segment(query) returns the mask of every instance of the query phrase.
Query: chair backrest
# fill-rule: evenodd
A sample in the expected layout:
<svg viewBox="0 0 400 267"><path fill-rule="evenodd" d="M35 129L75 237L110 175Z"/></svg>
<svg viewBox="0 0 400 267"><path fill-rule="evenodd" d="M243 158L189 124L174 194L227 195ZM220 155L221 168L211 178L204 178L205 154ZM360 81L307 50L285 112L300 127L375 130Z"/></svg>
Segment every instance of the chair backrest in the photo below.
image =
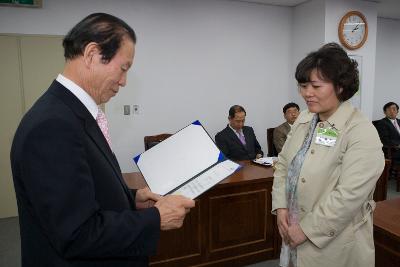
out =
<svg viewBox="0 0 400 267"><path fill-rule="evenodd" d="M273 133L275 128L268 128L267 131L267 140L268 152L267 156L270 157L275 157L279 154L278 153L273 143Z"/></svg>
<svg viewBox="0 0 400 267"><path fill-rule="evenodd" d="M164 133L162 134L161 134L150 136L145 136L144 139L144 144L145 150L147 150L154 146L163 141L172 135L173 134Z"/></svg>
<svg viewBox="0 0 400 267"><path fill-rule="evenodd" d="M387 196L387 187L389 174L391 165L391 161L387 159L385 161L385 166L383 171L381 175L376 184L376 188L375 189L373 198L375 201L379 201L386 200Z"/></svg>

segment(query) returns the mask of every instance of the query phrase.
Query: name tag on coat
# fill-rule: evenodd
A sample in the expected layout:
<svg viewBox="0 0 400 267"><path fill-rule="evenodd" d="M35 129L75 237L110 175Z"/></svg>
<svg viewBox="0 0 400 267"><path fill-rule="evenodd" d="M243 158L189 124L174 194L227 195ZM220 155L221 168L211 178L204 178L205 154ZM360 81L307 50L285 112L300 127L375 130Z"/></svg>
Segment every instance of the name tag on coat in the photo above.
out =
<svg viewBox="0 0 400 267"><path fill-rule="evenodd" d="M337 141L338 134L337 130L333 129L325 128L317 128L317 133L315 141L316 144L332 147L336 144L336 139Z"/></svg>

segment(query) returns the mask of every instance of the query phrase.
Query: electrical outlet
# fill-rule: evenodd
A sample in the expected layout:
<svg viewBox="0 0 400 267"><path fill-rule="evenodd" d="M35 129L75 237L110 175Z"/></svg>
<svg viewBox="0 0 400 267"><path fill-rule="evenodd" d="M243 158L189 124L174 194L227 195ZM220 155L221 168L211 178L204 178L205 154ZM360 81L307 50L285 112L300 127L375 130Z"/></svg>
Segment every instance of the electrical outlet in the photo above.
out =
<svg viewBox="0 0 400 267"><path fill-rule="evenodd" d="M123 106L124 114L125 115L130 115L130 105L125 105Z"/></svg>
<svg viewBox="0 0 400 267"><path fill-rule="evenodd" d="M133 105L133 109L132 113L137 115L141 113L140 112L139 105Z"/></svg>

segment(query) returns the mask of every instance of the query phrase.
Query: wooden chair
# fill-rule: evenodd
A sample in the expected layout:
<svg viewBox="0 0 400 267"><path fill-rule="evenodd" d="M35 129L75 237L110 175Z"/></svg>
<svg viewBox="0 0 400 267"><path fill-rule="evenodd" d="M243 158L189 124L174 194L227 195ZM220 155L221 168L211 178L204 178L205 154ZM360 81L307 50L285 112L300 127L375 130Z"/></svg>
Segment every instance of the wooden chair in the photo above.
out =
<svg viewBox="0 0 400 267"><path fill-rule="evenodd" d="M392 177L396 180L396 191L399 192L400 192L400 163L398 162L395 163L392 159L392 153L393 155L395 151L397 152L400 148L398 147L390 146L392 147L385 147L384 145L383 149L385 154L385 158L390 159L391 159L392 162L391 167L389 171L389 178ZM385 152L386 149L386 154Z"/></svg>
<svg viewBox="0 0 400 267"><path fill-rule="evenodd" d="M389 176L389 172L391 165L391 161L387 159L385 159L385 166L383 171L381 175L376 184L376 186L373 198L376 202L386 200L387 196L387 186Z"/></svg>
<svg viewBox="0 0 400 267"><path fill-rule="evenodd" d="M173 134L164 133L162 134L150 136L145 136L144 139L144 144L145 150L147 150L154 146L163 141L172 135Z"/></svg>
<svg viewBox="0 0 400 267"><path fill-rule="evenodd" d="M278 156L278 153L273 143L273 133L275 128L268 128L267 131L267 140L268 152L267 156L270 157L274 157Z"/></svg>

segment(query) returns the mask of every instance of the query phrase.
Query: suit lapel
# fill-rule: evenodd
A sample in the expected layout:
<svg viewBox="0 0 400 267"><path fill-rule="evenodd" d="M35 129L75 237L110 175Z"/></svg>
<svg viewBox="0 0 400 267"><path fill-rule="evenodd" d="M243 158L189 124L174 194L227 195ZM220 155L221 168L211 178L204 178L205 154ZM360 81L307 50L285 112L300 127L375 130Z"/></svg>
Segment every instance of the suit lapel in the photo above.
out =
<svg viewBox="0 0 400 267"><path fill-rule="evenodd" d="M400 133L399 132L393 124L392 122L393 127L394 127L397 134L400 135ZM400 128L400 120L396 118L396 121Z"/></svg>
<svg viewBox="0 0 400 267"><path fill-rule="evenodd" d="M250 130L249 132L248 128L243 127L242 129L246 142L246 146L245 146L248 151L250 150L249 147L252 140L252 135L250 135Z"/></svg>
<svg viewBox="0 0 400 267"><path fill-rule="evenodd" d="M232 141L232 142L236 143L241 146L244 147L243 145L236 134L229 126L228 124L227 127L225 129L226 132L229 137Z"/></svg>
<svg viewBox="0 0 400 267"><path fill-rule="evenodd" d="M287 121L285 124L285 135L286 135L290 132L291 128L291 127Z"/></svg>
<svg viewBox="0 0 400 267"><path fill-rule="evenodd" d="M51 93L59 97L66 105L70 106L76 115L84 121L85 130L89 136L99 149L101 153L105 156L107 160L110 164L114 171L119 181L123 187L131 202L133 200L131 194L124 181L121 172L119 165L116 158L108 144L98 125L96 121L84 105L80 102L81 101L67 89L55 80L50 87Z"/></svg>

